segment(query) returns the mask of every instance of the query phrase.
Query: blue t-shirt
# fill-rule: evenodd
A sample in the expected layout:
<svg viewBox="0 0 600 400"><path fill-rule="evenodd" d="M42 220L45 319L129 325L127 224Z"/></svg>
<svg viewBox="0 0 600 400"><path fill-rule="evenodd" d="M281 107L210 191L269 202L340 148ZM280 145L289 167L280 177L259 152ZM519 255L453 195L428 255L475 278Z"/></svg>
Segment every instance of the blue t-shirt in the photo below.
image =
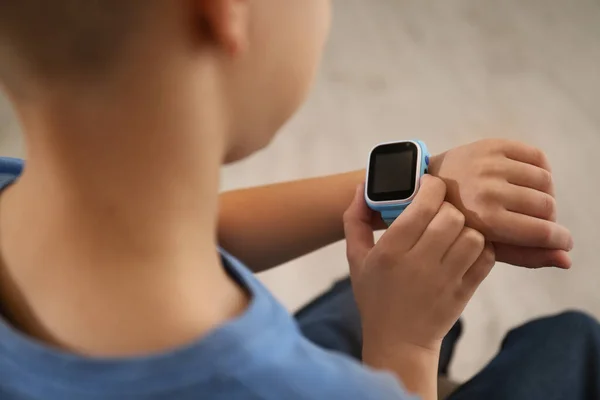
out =
<svg viewBox="0 0 600 400"><path fill-rule="evenodd" d="M145 357L114 359L94 359L59 351L21 333L0 316L0 400L49 400L108 399L147 400L154 399L187 400L210 399L218 400L253 399L291 400L302 399L375 399L410 399L391 375L374 371L345 356L321 349L302 336L294 320L241 262L222 251L223 263L233 278L251 294L251 301L244 314L220 327L194 343L165 353ZM22 160L0 158L0 189L14 181L22 171Z"/></svg>

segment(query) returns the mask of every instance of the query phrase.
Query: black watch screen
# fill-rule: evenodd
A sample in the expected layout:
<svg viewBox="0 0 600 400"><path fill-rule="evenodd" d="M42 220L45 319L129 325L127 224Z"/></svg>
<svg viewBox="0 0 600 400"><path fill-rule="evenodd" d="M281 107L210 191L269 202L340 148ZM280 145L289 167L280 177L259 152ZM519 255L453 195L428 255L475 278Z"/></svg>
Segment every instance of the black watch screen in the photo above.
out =
<svg viewBox="0 0 600 400"><path fill-rule="evenodd" d="M416 170L418 158L418 149L416 144L411 142L402 142L398 143L384 144L377 147L372 151L369 163L369 169L367 187L367 192L368 198L372 201L394 201L405 200L411 197L415 190L416 182Z"/></svg>

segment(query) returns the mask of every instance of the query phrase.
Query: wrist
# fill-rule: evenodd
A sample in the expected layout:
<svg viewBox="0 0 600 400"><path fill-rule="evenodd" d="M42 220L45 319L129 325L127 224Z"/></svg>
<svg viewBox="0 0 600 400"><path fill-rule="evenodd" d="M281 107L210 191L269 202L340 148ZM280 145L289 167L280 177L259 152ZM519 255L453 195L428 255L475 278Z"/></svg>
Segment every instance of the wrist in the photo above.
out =
<svg viewBox="0 0 600 400"><path fill-rule="evenodd" d="M430 346L425 347L408 343L403 343L389 347L381 346L371 347L366 341L363 350L363 362L371 367L392 372L400 379L406 389L410 392L418 395L425 400L432 399L437 399L437 380L439 360L441 345L441 341L434 343Z"/></svg>

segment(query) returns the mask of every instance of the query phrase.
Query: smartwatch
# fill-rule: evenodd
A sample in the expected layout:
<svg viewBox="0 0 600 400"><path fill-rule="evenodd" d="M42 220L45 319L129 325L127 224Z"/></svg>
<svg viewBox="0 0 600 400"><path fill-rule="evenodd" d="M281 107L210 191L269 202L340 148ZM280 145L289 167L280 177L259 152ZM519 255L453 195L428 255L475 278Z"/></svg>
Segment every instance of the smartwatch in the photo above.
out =
<svg viewBox="0 0 600 400"><path fill-rule="evenodd" d="M430 156L426 146L422 141L414 140L403 141L379 144L371 150L368 163L365 190L365 199L367 204L372 210L380 212L383 219L389 227L413 200L420 187L420 178L428 172Z"/></svg>

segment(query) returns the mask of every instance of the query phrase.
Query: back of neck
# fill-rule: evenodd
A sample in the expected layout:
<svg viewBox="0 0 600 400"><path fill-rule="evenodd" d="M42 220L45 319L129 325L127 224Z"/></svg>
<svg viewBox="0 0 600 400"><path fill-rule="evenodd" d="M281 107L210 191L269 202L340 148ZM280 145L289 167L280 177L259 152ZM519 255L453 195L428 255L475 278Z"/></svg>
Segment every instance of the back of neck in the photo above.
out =
<svg viewBox="0 0 600 400"><path fill-rule="evenodd" d="M92 355L128 355L157 351L189 341L241 311L245 304L245 296L222 269L216 247L219 170L224 151L224 133L215 118L215 109L194 110L195 99L187 98L170 82L168 91L161 91L159 86L124 90L131 95L117 104L96 100L72 102L68 96L53 98L49 106L20 109L27 137L28 161L21 179L3 195L0 205L0 245L3 261L0 293L3 303L15 321L29 333L57 346Z"/></svg>

